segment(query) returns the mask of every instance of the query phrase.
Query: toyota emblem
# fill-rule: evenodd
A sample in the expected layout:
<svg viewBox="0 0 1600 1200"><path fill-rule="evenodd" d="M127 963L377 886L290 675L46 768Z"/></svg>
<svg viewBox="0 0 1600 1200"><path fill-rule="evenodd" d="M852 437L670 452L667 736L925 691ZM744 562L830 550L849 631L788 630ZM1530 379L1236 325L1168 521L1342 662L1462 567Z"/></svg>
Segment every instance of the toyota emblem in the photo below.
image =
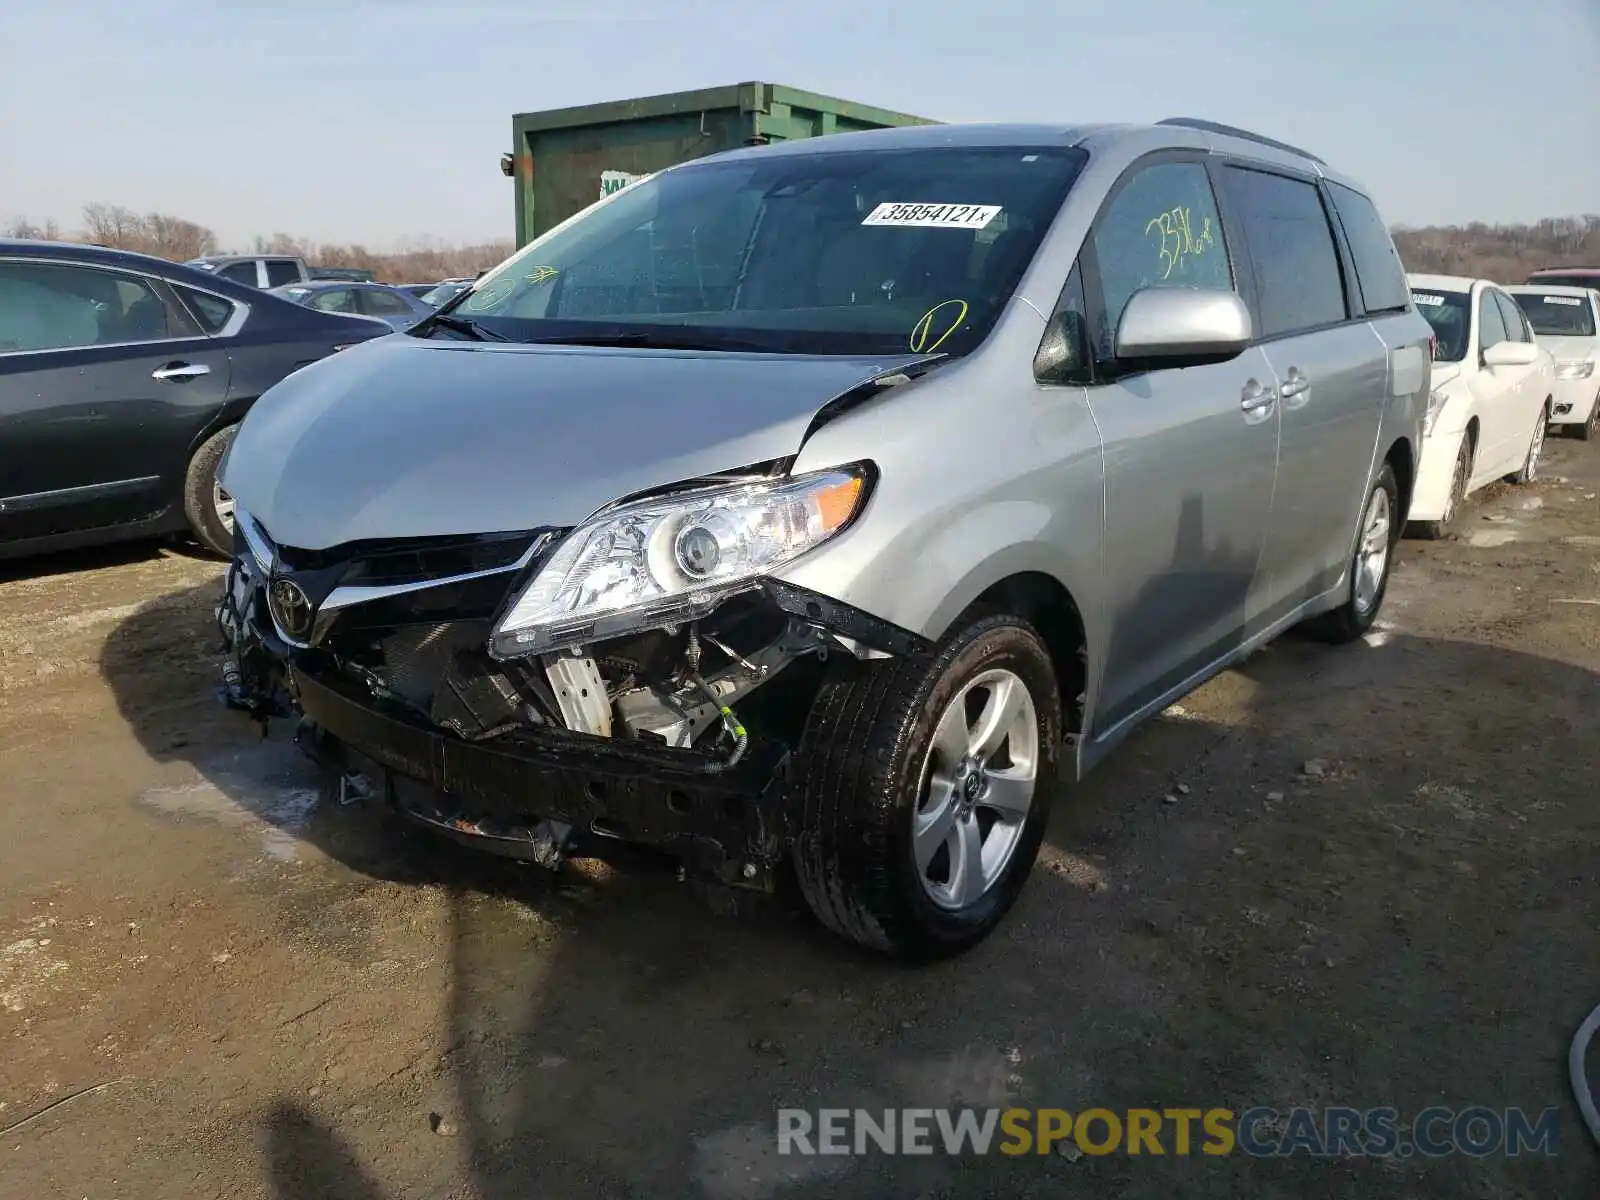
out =
<svg viewBox="0 0 1600 1200"><path fill-rule="evenodd" d="M272 582L268 590L268 608L274 621L285 636L294 641L306 641L311 632L314 612L313 605L303 588L293 580L280 578Z"/></svg>

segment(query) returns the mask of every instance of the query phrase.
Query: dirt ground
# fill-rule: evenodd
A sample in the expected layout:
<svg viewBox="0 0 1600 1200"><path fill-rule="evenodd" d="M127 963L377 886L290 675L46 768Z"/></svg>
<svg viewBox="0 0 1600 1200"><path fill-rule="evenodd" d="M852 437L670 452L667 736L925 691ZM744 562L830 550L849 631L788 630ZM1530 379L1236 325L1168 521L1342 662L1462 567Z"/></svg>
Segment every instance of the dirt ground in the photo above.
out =
<svg viewBox="0 0 1600 1200"><path fill-rule="evenodd" d="M1568 1041L1600 992L1600 449L1556 440L1540 484L1498 488L1475 504L1457 541L1403 543L1383 624L1361 644L1336 650L1288 636L1139 732L1089 781L1060 795L1041 868L1002 931L965 959L914 972L853 953L778 902L741 916L719 914L655 863L572 863L560 876L448 847L329 794L281 732L266 740L213 699L216 665L209 615L220 567L177 550L144 546L10 565L0 581L0 1131L0 1198L382 1197L1059 1197L1595 1197L1600 1160L1578 1122L1564 1076ZM1511 1106L1562 1111L1559 1156L1340 1160L1179 1157L779 1158L773 1135L775 1108L963 1104L1068 1107Z"/></svg>

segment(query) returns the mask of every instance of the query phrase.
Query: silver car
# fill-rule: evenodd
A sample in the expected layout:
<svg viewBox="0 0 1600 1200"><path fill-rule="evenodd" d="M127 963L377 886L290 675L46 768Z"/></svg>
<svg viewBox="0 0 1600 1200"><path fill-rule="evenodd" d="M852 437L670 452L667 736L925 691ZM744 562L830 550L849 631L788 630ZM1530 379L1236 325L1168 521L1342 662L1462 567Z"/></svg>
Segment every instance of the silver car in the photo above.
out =
<svg viewBox="0 0 1600 1200"><path fill-rule="evenodd" d="M847 939L910 958L969 948L996 926L1024 886L1045 830L1055 771L1081 777L1141 721L1284 630L1305 622L1333 642L1357 639L1377 618L1409 500L1430 384L1430 340L1381 217L1361 189L1306 152L1237 129L1177 118L1145 127L926 127L843 135L732 152L673 168L610 196L538 239L406 334L367 343L298 371L255 405L222 468L241 536L217 615L234 648L224 670L231 702L260 716L295 713L350 787L459 839L549 865L608 838L669 849L693 875L764 890L790 868L820 920Z"/></svg>

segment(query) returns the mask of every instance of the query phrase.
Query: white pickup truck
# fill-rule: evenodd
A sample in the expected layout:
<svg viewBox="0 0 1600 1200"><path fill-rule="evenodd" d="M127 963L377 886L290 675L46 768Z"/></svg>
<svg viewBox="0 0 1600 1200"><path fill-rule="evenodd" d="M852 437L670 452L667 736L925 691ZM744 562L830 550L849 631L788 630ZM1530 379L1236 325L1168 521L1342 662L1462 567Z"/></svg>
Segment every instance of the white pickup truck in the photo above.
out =
<svg viewBox="0 0 1600 1200"><path fill-rule="evenodd" d="M214 274L245 285L263 289L312 280L313 276L305 261L298 257L279 255L216 255L188 260L184 265Z"/></svg>

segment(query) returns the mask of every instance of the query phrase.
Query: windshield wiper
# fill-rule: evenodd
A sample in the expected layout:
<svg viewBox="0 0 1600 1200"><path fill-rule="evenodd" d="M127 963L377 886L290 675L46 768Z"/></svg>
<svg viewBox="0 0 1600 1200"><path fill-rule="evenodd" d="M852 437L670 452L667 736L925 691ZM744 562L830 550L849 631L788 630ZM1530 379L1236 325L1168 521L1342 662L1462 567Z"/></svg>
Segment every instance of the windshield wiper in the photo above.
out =
<svg viewBox="0 0 1600 1200"><path fill-rule="evenodd" d="M530 339L530 344L612 347L631 347L653 349L778 353L783 352L764 343L726 338L719 336L697 338L678 335L636 332L607 334L578 334L546 338Z"/></svg>
<svg viewBox="0 0 1600 1200"><path fill-rule="evenodd" d="M474 340L506 342L510 339L498 334L467 318L450 313L437 312L424 319L430 322L430 329L440 326L461 333Z"/></svg>

